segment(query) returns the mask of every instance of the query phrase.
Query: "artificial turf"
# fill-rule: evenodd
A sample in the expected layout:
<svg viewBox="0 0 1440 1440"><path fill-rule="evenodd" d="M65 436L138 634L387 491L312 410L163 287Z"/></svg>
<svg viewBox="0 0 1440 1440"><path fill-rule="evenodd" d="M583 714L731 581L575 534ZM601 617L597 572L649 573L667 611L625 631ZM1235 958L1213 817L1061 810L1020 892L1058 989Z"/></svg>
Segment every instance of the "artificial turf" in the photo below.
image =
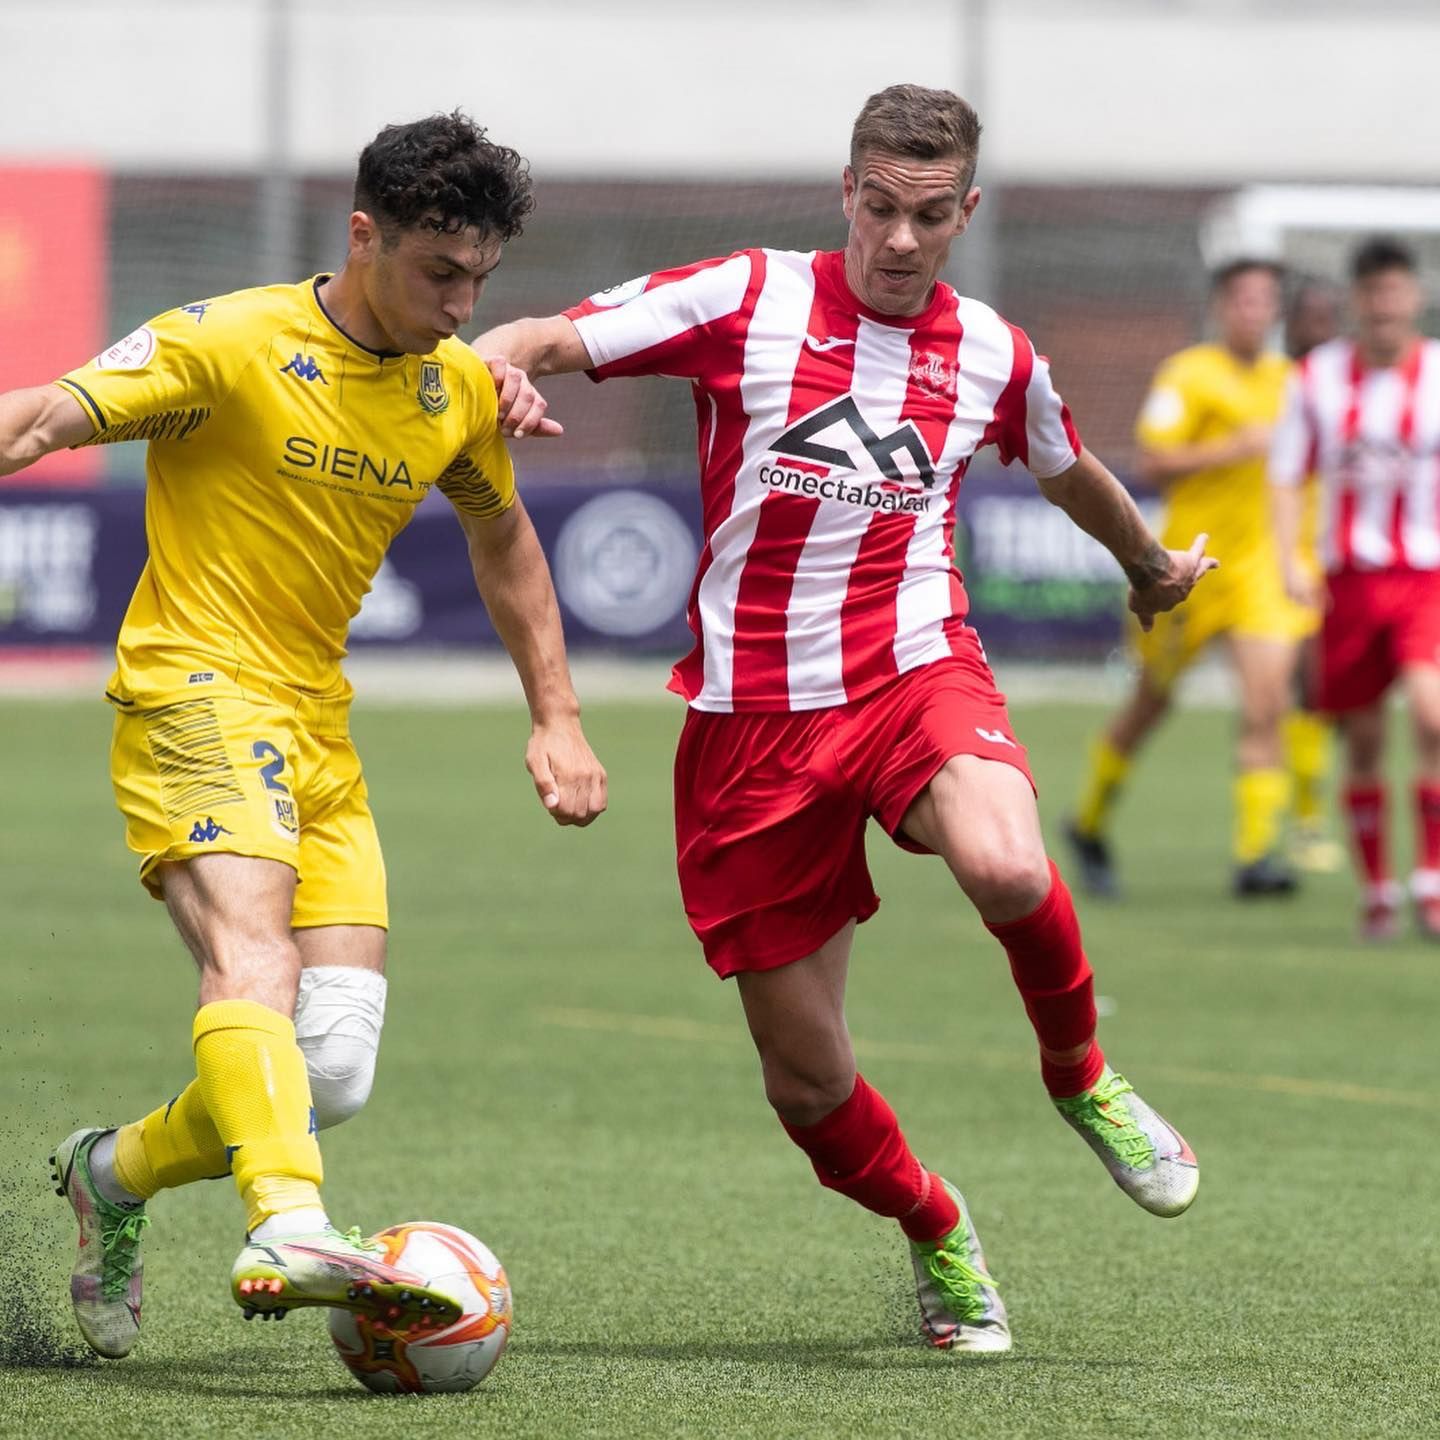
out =
<svg viewBox="0 0 1440 1440"><path fill-rule="evenodd" d="M1135 1209L1049 1109L1035 1074L1033 1046L1002 957L936 861L903 856L872 831L871 862L885 904L857 937L849 1015L865 1073L891 1099L920 1155L963 1186L1012 1315L1014 1353L978 1364L927 1351L919 1342L908 1263L895 1229L821 1190L766 1108L733 990L711 978L683 921L673 876L668 771L679 705L592 705L587 723L612 777L612 811L591 831L557 831L539 809L520 762L525 727L518 711L358 707L355 725L390 866L391 1002L376 1092L363 1116L324 1137L329 1209L342 1224L440 1218L479 1233L508 1265L518 1312L512 1348L484 1386L467 1396L387 1399L365 1393L340 1368L318 1314L247 1327L227 1296L226 1273L241 1240L241 1209L227 1181L159 1197L147 1239L145 1332L135 1354L119 1364L86 1360L67 1309L70 1214L49 1191L44 1157L75 1125L133 1117L186 1082L193 975L161 909L140 892L109 794L103 705L11 702L0 711L8 763L0 806L0 1081L0 1435L318 1437L403 1428L430 1436L702 1436L1367 1437L1439 1434L1440 1248L1436 1241L1439 951L1410 940L1382 949L1355 946L1349 877L1322 879L1293 902L1236 904L1226 896L1229 718L1217 712L1180 713L1138 772L1118 823L1127 897L1115 905L1080 901L1112 1059L1186 1134L1202 1160L1202 1192L1187 1217L1161 1222ZM1098 711L1058 705L1019 710L1053 836Z"/></svg>

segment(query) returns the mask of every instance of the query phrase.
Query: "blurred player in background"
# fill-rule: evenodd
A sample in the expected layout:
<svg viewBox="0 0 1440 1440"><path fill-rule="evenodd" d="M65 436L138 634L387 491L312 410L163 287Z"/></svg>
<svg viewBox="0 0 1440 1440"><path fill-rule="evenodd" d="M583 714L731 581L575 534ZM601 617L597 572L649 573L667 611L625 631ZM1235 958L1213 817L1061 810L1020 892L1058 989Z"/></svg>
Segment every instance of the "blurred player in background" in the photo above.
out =
<svg viewBox="0 0 1440 1440"><path fill-rule="evenodd" d="M515 321L474 342L540 375L585 370L594 378L662 374L689 379L696 399L705 538L689 616L698 642L670 683L690 704L675 763L678 866L686 912L715 972L736 979L770 1103L824 1185L899 1223L911 1247L926 1337L955 1351L1003 1351L1011 1345L1007 1317L960 1193L914 1157L887 1102L857 1074L844 1014L846 974L855 930L877 907L863 837L871 815L907 850L941 855L1006 952L1041 1046L1041 1074L1062 1116L1088 1141L1122 1189L1153 1214L1178 1215L1192 1201L1199 1175L1185 1142L1110 1069L1096 1041L1092 976L1068 889L1046 856L1028 765L973 629L952 552L956 494L971 457L985 444L1031 468L1046 496L1110 549L1132 581L1131 606L1144 620L1181 602L1208 568L1203 535L1187 550L1165 551L1115 478L1083 447L1031 341L982 303L959 296L937 279L981 196L973 183L981 127L970 105L948 92L897 85L869 99L855 124L842 196L850 233L843 253L750 250L634 279L551 318ZM964 1044L957 1036L955 1076L964 1074Z"/></svg>
<svg viewBox="0 0 1440 1440"><path fill-rule="evenodd" d="M556 820L584 824L604 807L604 776L581 732L549 570L512 479L491 371L455 335L533 204L526 163L457 113L384 129L361 155L345 266L338 273L189 304L160 316L53 385L0 396L0 475L61 447L147 439L149 559L122 625L108 698L116 710L111 775L144 886L165 903L201 974L193 1034L195 1078L178 1097L122 1129L82 1128L57 1149L55 1177L81 1224L71 1295L82 1334L101 1356L125 1356L139 1334L145 1201L161 1189L232 1172L247 1209L247 1241L232 1271L232 1292L249 1314L281 1314L295 1305L340 1306L371 1314L398 1329L434 1323L454 1304L406 1282L376 1248L332 1228L321 1201L318 1129L351 1116L368 1097L383 1014L387 908L383 860L347 718L352 691L341 670L347 631L392 539L433 485L453 503L468 540L477 587L522 679L534 725L525 761ZM524 376L499 374L513 393Z"/></svg>
<svg viewBox="0 0 1440 1440"><path fill-rule="evenodd" d="M1288 854L1297 869L1314 873L1332 873L1344 867L1345 851L1329 832L1325 791L1331 768L1331 722L1318 708L1319 661L1318 629L1302 638L1296 674L1295 705L1284 721L1285 746L1292 787ZM1297 362L1319 345L1335 337L1341 326L1343 298L1339 286L1324 278L1304 275L1296 282L1286 309L1284 331L1286 353ZM1317 543L1319 488L1313 478L1306 486L1301 541L1302 560L1320 577Z"/></svg>
<svg viewBox="0 0 1440 1440"><path fill-rule="evenodd" d="M1320 479L1326 606L1320 641L1320 705L1338 716L1346 751L1345 801L1363 886L1361 934L1369 939L1386 939L1398 933L1402 890L1393 878L1386 848L1385 696L1397 679L1403 688L1414 732L1418 773L1413 796L1418 841L1411 891L1421 934L1440 940L1440 484L1440 344L1417 330L1425 301L1414 256L1401 243L1378 236L1362 245L1353 256L1351 302L1355 335L1321 345L1303 358L1291 383L1270 459L1278 541L1286 588L1301 602L1313 603L1317 585L1300 552L1304 481L1313 471Z"/></svg>
<svg viewBox="0 0 1440 1440"><path fill-rule="evenodd" d="M1237 258L1212 276L1211 307L1218 340L1179 351L1159 368L1137 423L1141 475L1165 492L1164 545L1204 529L1223 568L1189 604L1165 616L1136 638L1140 667L1132 696L1093 744L1080 800L1067 832L1089 891L1112 896L1118 888L1109 835L1111 813L1138 751L1170 710L1176 682L1212 640L1224 638L1241 694L1234 789L1233 890L1241 897L1287 894L1295 888L1295 876L1280 854L1281 829L1292 789L1285 765L1282 721L1289 708L1299 640L1318 625L1316 613L1289 600L1278 580L1265 477L1265 459L1290 363L1266 346L1280 315L1280 276L1273 263Z"/></svg>

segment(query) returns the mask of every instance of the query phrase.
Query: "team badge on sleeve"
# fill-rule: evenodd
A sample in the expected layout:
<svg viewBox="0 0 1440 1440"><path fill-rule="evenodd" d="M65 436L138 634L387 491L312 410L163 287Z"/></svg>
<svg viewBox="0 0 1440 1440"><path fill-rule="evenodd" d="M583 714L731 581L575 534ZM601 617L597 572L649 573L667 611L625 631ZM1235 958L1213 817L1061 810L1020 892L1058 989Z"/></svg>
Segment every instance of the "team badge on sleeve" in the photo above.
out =
<svg viewBox="0 0 1440 1440"><path fill-rule="evenodd" d="M611 308L620 306L636 298L644 292L651 277L648 273L597 292L588 297L590 302L598 307Z"/></svg>
<svg viewBox="0 0 1440 1440"><path fill-rule="evenodd" d="M155 333L147 326L141 326L96 356L95 364L101 370L122 370L143 368L153 356L157 343Z"/></svg>
<svg viewBox="0 0 1440 1440"><path fill-rule="evenodd" d="M422 408L429 413L439 414L447 410L450 401L444 382L442 363L433 361L421 361L420 378L417 395Z"/></svg>

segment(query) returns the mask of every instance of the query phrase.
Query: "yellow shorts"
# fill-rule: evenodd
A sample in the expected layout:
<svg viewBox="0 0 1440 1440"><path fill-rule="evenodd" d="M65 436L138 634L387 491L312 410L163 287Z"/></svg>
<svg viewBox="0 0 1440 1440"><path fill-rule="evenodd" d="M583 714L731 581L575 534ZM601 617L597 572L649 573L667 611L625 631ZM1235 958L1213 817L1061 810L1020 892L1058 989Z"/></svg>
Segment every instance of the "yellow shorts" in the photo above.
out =
<svg viewBox="0 0 1440 1440"><path fill-rule="evenodd" d="M1257 639L1297 642L1318 631L1319 612L1296 604L1284 593L1277 572L1228 570L1223 566L1202 579L1188 599L1174 610L1158 615L1149 633L1132 626L1132 642L1141 665L1161 690L1171 687L1211 641L1225 634Z"/></svg>
<svg viewBox="0 0 1440 1440"><path fill-rule="evenodd" d="M111 750L112 783L125 821L127 846L142 857L140 878L152 895L160 898L157 865L215 852L275 859L294 867L299 879L291 922L296 929L341 923L388 926L384 863L358 756L348 734L346 707L305 699L289 691L285 700L259 701L229 692L169 702L118 704Z"/></svg>

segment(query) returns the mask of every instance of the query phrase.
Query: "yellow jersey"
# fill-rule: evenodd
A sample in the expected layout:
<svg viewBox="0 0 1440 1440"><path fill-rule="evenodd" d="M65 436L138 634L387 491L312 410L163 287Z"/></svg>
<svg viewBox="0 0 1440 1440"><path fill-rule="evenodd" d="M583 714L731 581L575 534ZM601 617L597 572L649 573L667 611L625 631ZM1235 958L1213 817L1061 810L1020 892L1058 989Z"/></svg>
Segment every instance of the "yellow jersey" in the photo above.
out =
<svg viewBox="0 0 1440 1440"><path fill-rule="evenodd" d="M161 315L57 382L82 404L96 428L89 444L147 440L146 528L150 554L121 626L110 696L122 704L163 702L211 683L267 692L277 683L321 700L346 700L351 692L341 670L347 632L392 540L434 485L460 510L480 516L496 516L515 503L514 473L497 421L497 398L489 370L466 344L451 338L425 356L379 353L360 344L335 325L318 298L321 276L300 283L250 289L184 306Z"/></svg>
<svg viewBox="0 0 1440 1440"><path fill-rule="evenodd" d="M1279 420L1291 362L1279 353L1265 353L1248 365L1219 344L1201 344L1182 350L1165 361L1158 370L1135 427L1140 446L1157 451L1222 439L1251 424L1272 426ZM1231 570L1275 565L1265 457L1261 456L1180 476L1166 487L1162 542L1168 548L1186 548L1202 530L1211 536L1208 551Z"/></svg>

